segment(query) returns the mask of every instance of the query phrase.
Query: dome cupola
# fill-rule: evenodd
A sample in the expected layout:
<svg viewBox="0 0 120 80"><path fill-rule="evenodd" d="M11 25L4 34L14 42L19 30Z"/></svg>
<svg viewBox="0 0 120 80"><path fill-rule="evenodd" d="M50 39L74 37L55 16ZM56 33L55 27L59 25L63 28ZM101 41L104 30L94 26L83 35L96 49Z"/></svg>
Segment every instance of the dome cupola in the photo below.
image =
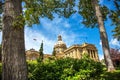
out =
<svg viewBox="0 0 120 80"><path fill-rule="evenodd" d="M65 49L67 49L66 45L62 40L62 36L60 35L58 35L58 41L55 43L54 48L57 54L58 53L63 53Z"/></svg>

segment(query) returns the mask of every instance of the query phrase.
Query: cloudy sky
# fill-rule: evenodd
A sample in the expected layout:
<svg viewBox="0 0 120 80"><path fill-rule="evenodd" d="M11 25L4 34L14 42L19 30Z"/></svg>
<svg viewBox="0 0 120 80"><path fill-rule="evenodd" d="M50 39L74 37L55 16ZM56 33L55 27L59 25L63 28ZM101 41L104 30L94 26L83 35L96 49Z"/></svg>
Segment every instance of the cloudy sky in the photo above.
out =
<svg viewBox="0 0 120 80"><path fill-rule="evenodd" d="M96 28L90 29L92 28L87 28L80 22L82 21L81 16L76 13L77 14L72 15L71 17L67 19L62 17L60 19L57 15L52 21L46 18L39 19L41 23L37 25L33 25L32 27L25 27L25 46L26 50L33 48L38 51L40 47L40 45L43 39L44 47L44 53L49 54L51 54L55 43L57 42L57 37L59 34L62 35L62 38L65 43L66 43L67 47L69 47L73 45L74 44L81 44L85 42L92 44L93 44L97 47L99 55L99 58L102 59L103 57L103 53L101 45L100 35L99 34L99 30ZM113 39L111 31L115 28L112 25L111 27L111 22L112 21L108 20L106 22L105 20L105 25L108 36L110 47L114 48L115 47L120 47L120 45L116 39ZM101 0L101 3L105 3L106 4L110 7L113 7L104 1L106 0ZM0 32L0 40L1 42L1 37L2 35Z"/></svg>
<svg viewBox="0 0 120 80"><path fill-rule="evenodd" d="M57 17L53 20L52 21L46 18L41 19L41 24L37 25L33 25L33 27L26 27L25 30L25 42L26 50L28 50L32 48L37 49L35 50L39 50L40 46L40 45L43 39L44 45L44 53L49 54L51 54L55 43L57 42L57 37L59 34L62 35L62 38L65 43L66 43L67 47L69 47L74 44L81 44L85 42L92 44L93 44L97 47L100 59L103 58L103 54L102 50L100 37L99 32L100 31L96 28L90 29L92 28L87 28L79 22L81 22L81 19L79 15L77 14L70 16L70 19L60 18ZM117 46L118 47L120 47L120 45L116 39L113 39L111 31L112 31L114 27L111 26L110 21L106 21L106 24L105 24L108 36L110 47L114 47L113 48Z"/></svg>

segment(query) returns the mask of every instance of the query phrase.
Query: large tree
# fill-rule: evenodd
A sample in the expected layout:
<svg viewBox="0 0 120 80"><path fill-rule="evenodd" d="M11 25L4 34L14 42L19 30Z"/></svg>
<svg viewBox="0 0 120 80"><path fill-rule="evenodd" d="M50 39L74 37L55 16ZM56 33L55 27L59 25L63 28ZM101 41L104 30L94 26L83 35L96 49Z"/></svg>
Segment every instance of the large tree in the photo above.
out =
<svg viewBox="0 0 120 80"><path fill-rule="evenodd" d="M3 15L3 21L2 30L3 34L2 39L2 80L27 80L27 69L25 53L25 49L24 34L24 25L28 25L32 26L32 24L35 24L40 23L40 18L46 17L50 19L54 19L53 14L57 13L61 16L62 15L68 16L64 14L67 13L70 15L74 12L73 9L69 9L69 6L74 3L73 2L69 0L64 0L66 1L61 0L5 0ZM22 11L22 6L24 7L23 10L25 11ZM23 1L23 3L21 2Z"/></svg>
<svg viewBox="0 0 120 80"><path fill-rule="evenodd" d="M106 63L108 70L108 71L112 71L115 70L114 65L113 67L113 63L110 56L110 51L108 42L108 38L105 28L104 23L104 19L105 21L108 12L107 8L104 6L100 7L99 3L98 5L98 0L80 0L79 3L79 13L83 18L83 24L84 24L88 27L93 27L91 28L98 27L100 34L100 38L102 42L102 46L105 60L106 60L107 64Z"/></svg>
<svg viewBox="0 0 120 80"><path fill-rule="evenodd" d="M27 80L27 69L25 53L24 38L24 24L20 24L24 22L20 21L22 20L22 7L21 5L22 1L20 0L5 0L4 9L3 22L2 33L3 31L2 42L2 80Z"/></svg>

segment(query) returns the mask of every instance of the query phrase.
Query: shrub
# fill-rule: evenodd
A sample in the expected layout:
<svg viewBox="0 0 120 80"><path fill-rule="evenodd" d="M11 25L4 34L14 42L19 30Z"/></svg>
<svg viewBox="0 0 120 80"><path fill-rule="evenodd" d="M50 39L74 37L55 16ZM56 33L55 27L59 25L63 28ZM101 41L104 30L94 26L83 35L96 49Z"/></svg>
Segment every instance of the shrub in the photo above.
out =
<svg viewBox="0 0 120 80"><path fill-rule="evenodd" d="M28 69L28 79L30 80L34 79L33 74L34 71L37 67L37 63L38 65L37 61L27 61Z"/></svg>
<svg viewBox="0 0 120 80"><path fill-rule="evenodd" d="M67 58L55 60L47 60L44 62L31 61L27 61L28 67L28 80L118 80L120 76L120 70L117 70L113 72L107 72L104 70L105 68L100 62L96 62L90 59L88 58L90 57L85 57L83 58L79 60L80 59ZM0 80L2 80L2 65L0 62Z"/></svg>
<svg viewBox="0 0 120 80"><path fill-rule="evenodd" d="M87 80L87 79L89 80L98 79L103 72L103 67L101 63L100 62L96 62L92 60L88 57L85 57L79 60L79 59L68 58L60 59L59 59L52 61L54 60L47 62L43 62L35 64L31 64L30 62L29 67L28 69L32 69L30 70L29 71L29 80Z"/></svg>
<svg viewBox="0 0 120 80"><path fill-rule="evenodd" d="M67 75L66 80L88 80L92 79L92 80L94 79L98 79L103 72L103 66L100 62L96 62L89 58L89 57L86 56L81 59L79 61L78 59L74 59L72 66L74 72L72 76L68 76Z"/></svg>

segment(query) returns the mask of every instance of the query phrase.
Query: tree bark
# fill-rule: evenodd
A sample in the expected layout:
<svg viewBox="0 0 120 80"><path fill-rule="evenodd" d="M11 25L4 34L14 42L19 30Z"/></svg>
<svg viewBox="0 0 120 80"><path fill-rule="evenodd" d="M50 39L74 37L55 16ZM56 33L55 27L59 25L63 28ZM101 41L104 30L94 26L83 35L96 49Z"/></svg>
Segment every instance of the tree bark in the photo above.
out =
<svg viewBox="0 0 120 80"><path fill-rule="evenodd" d="M93 3L95 8L96 13L95 11L97 19L99 26L100 37L102 42L102 46L104 55L104 59L106 60L106 64L108 69L108 71L112 71L115 70L114 65L113 67L113 63L111 59L109 46L107 34L105 29L102 16L99 5L98 4L97 0L91 0L95 3Z"/></svg>
<svg viewBox="0 0 120 80"><path fill-rule="evenodd" d="M25 53L24 35L24 26L20 28L20 26L19 25L15 26L12 24L15 22L16 18L17 17L21 15L22 13L22 9L21 2L23 1L19 0L5 0L4 14L3 17L3 33L2 40L3 38L2 43L2 80L27 80L27 67Z"/></svg>

